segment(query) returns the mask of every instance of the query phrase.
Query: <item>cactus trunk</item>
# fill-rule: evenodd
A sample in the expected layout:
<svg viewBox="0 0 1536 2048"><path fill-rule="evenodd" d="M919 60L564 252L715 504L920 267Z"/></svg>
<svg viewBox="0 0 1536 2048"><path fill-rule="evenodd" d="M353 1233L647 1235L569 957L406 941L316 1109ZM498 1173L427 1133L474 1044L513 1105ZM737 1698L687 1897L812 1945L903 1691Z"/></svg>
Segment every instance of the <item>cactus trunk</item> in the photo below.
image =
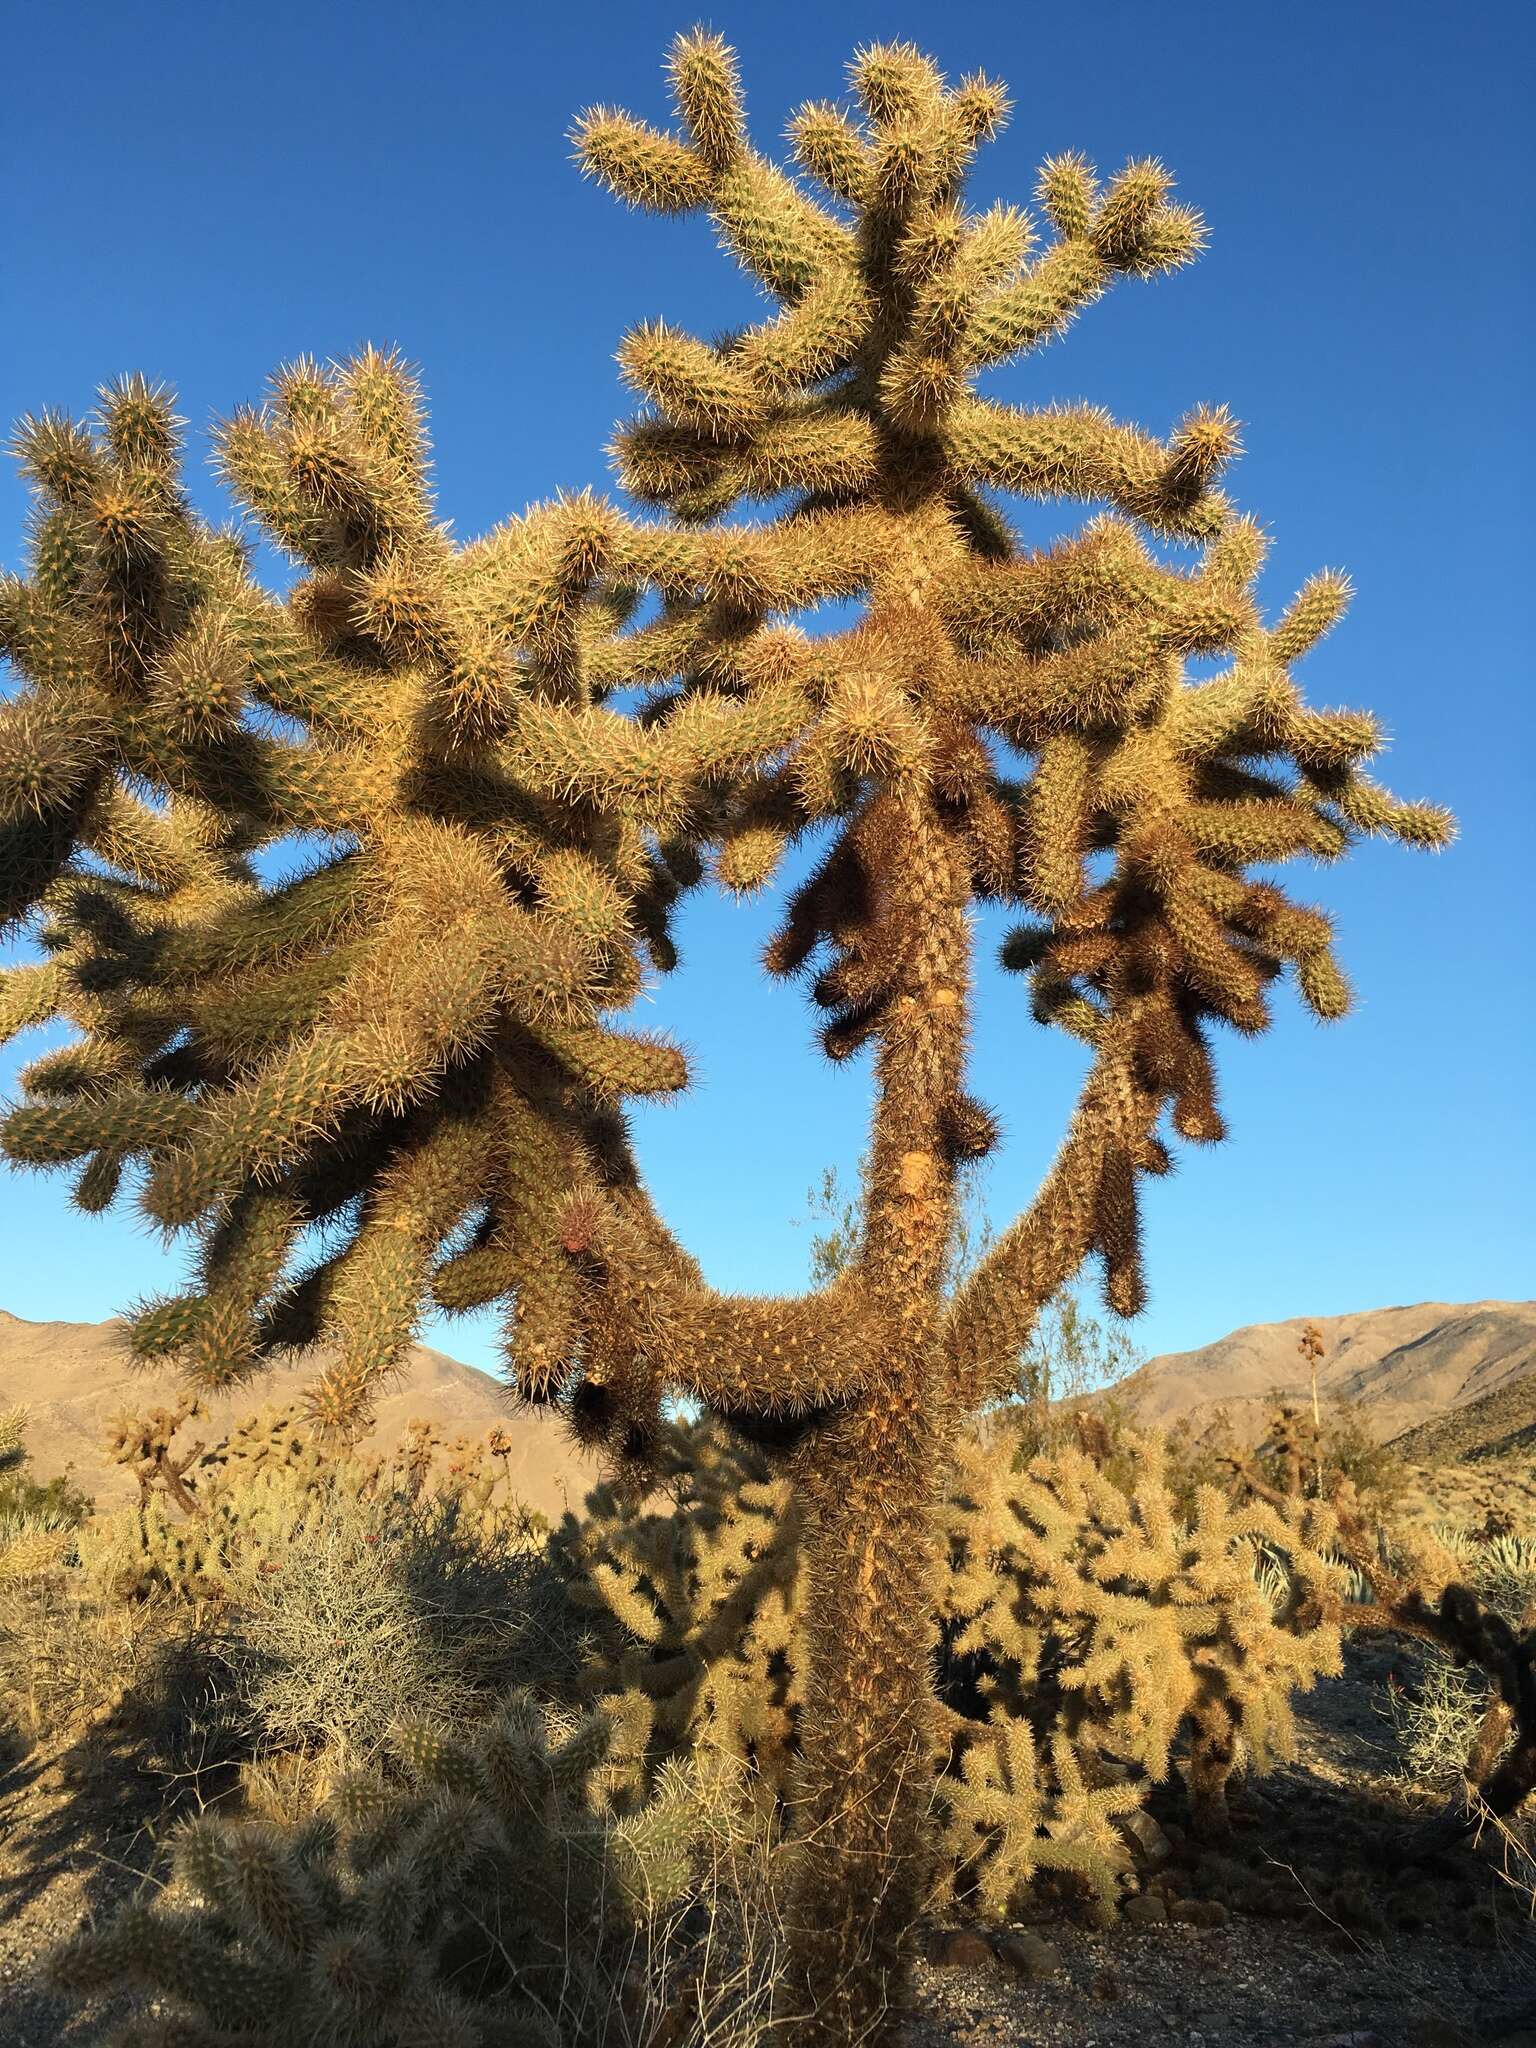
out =
<svg viewBox="0 0 1536 2048"><path fill-rule="evenodd" d="M816 1474L806 1487L812 1501L810 1666L802 1721L803 1765L795 1826L801 1841L791 1908L798 1981L808 1999L801 2039L824 2043L873 2040L895 2022L903 2004L904 1940L928 1886L933 1835L924 1825L932 1798L934 1719L930 1674L938 1529L928 1496L940 1449L922 1389L930 1361L920 1350L897 1365L881 1395L845 1417L818 1444ZM892 1464L910 1477L904 1488L891 1483Z"/></svg>
<svg viewBox="0 0 1536 2048"><path fill-rule="evenodd" d="M953 1401L940 1340L944 1270L954 1217L955 1165L946 1138L963 1071L968 971L967 870L927 791L873 805L868 825L875 843L899 833L907 859L884 870L881 921L900 965L881 1026L875 1123L866 1185L861 1280L893 1339L870 1390L809 1436L800 1453L811 1518L810 1662L803 1732L804 1765L796 1821L800 1852L792 1920L800 1971L812 1998L803 2036L817 2042L869 2042L886 2036L898 2022L904 1996L904 1940L928 1887L933 1835L924 1825L932 1796L935 1704L931 1668L939 1557L939 1509L951 1445Z"/></svg>

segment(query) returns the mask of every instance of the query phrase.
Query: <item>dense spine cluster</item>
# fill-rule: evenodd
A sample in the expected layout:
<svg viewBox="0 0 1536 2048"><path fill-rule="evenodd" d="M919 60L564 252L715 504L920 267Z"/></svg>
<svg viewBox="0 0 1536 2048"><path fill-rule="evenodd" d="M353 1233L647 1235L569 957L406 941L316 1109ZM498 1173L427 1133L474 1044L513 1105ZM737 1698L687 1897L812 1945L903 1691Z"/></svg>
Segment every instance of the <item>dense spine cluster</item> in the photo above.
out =
<svg viewBox="0 0 1536 2048"><path fill-rule="evenodd" d="M788 173L751 147L731 51L700 30L672 49L677 134L598 108L578 128L583 168L624 200L660 213L702 212L772 305L762 322L710 343L651 319L623 339L620 368L643 403L613 444L619 480L645 517L585 496L554 503L460 548L435 520L416 388L393 358L292 367L220 436L225 477L303 574L281 603L256 588L243 547L195 519L176 479L176 429L164 396L135 381L107 393L96 432L47 416L20 436L40 496L32 574L0 595L4 648L27 682L0 717L1 917L40 915L45 957L0 982L5 1029L65 1015L83 1038L33 1065L2 1137L14 1160L82 1164L76 1199L103 1208L133 1163L152 1219L200 1233L196 1289L138 1314L135 1344L219 1385L281 1346L336 1341L316 1412L338 1428L357 1420L429 1298L452 1310L505 1302L514 1379L623 1455L653 1448L662 1392L681 1388L789 1451L810 1524L799 1957L823 2037L860 2038L902 2003L902 1932L929 1880L920 1834L938 1725L925 1674L940 1499L958 1418L1009 1387L1040 1306L1094 1255L1117 1312L1142 1303L1137 1183L1170 1167L1169 1141L1219 1138L1212 1027L1259 1032L1283 972L1321 1018L1348 1004L1328 920L1268 878L1286 858L1336 859L1362 833L1442 845L1446 815L1390 798L1365 772L1381 735L1368 715L1307 709L1292 671L1344 608L1344 578L1319 575L1271 627L1254 598L1265 543L1220 487L1238 438L1224 410L1195 409L1162 441L1090 407L1013 408L977 394L977 375L1044 344L1118 280L1162 276L1198 253L1204 230L1156 162L1133 163L1103 186L1075 155L1042 168L1039 212L966 203L971 160L1009 113L1003 88L978 74L952 86L910 45L871 46L852 65L853 105L801 108ZM772 975L806 977L831 1059L872 1051L877 1089L858 1256L834 1286L798 1302L717 1296L670 1239L636 1180L621 1105L685 1084L677 1049L614 1025L650 965L670 965L669 908L701 879L749 892L810 834L826 843L767 953ZM1087 1041L1094 1057L1061 1151L1037 1197L950 1299L942 1284L960 1173L995 1144L996 1118L967 1088L973 904L1018 910L1003 962L1029 977L1034 1015ZM1002 507L1007 496L1096 507L1080 533L1041 550L1020 543ZM261 852L297 832L326 850L297 878L263 880ZM794 620L831 604L845 622L819 635Z"/></svg>
<svg viewBox="0 0 1536 2048"><path fill-rule="evenodd" d="M141 1986L157 1993L157 2012L120 2037L151 2048L341 2048L364 2040L378 2048L530 2048L600 2036L639 1926L686 1888L692 1847L709 1817L696 1780L680 1773L646 1815L620 1820L595 1810L588 1791L612 1734L601 1714L561 1725L517 1696L467 1740L451 1740L424 1725L402 1724L393 1743L392 1767L344 1779L303 1829L206 1817L180 1832L175 1850L176 1901L132 1902L107 1926L81 1932L51 1957L53 1983L81 1996Z"/></svg>
<svg viewBox="0 0 1536 2048"><path fill-rule="evenodd" d="M176 480L176 426L166 396L134 381L106 392L96 433L51 416L25 423L18 444L39 496L31 575L0 590L0 630L25 686L0 710L0 812L9 920L37 913L45 957L0 982L6 1033L62 1016L82 1037L23 1071L24 1098L2 1127L9 1158L36 1166L81 1161L76 1202L105 1208L130 1164L143 1167L140 1206L162 1228L199 1233L195 1291L140 1308L131 1335L141 1357L174 1356L202 1387L243 1378L276 1349L334 1340L341 1355L315 1393L320 1415L352 1426L431 1298L458 1309L505 1300L512 1369L529 1392L556 1379L574 1350L576 1280L554 1229L562 1191L581 1176L639 1202L619 1111L625 1097L682 1086L682 1055L613 1021L642 985L646 947L665 955L667 909L679 890L664 851L618 786L559 795L519 770L517 712L580 723L596 695L591 653L632 599L612 590L589 603L603 531L598 509L580 498L542 507L469 548L454 548L431 511L419 395L400 362L370 352L332 372L302 362L278 376L269 406L226 422L218 445L223 472L262 529L306 570L282 603L255 586L243 543L196 518ZM297 834L312 850L298 874L276 875L262 854Z"/></svg>

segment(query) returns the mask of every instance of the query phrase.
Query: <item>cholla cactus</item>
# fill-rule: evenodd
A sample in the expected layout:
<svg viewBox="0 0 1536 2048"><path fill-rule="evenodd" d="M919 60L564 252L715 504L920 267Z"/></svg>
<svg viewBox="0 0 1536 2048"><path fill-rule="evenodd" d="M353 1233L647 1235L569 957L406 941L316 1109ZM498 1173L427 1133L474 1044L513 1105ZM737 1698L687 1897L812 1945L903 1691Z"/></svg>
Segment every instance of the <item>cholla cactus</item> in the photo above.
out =
<svg viewBox="0 0 1536 2048"><path fill-rule="evenodd" d="M1124 1446L1136 1477L1119 1486L1079 1447L1040 1455L1018 1471L1007 1434L988 1444L964 1437L943 1514L949 1556L926 1627L939 1657L943 1742L937 1792L937 1897L997 1918L1019 1910L1031 1885L1047 1873L1076 1890L1094 1912L1112 1915L1130 1861L1120 1823L1180 1764L1196 1826L1209 1836L1226 1830L1225 1784L1237 1761L1261 1773L1294 1753L1293 1695L1338 1669L1348 1572L1332 1555L1338 1531L1328 1508L1310 1500L1281 1510L1204 1487L1188 1520L1174 1509L1161 1437L1130 1436ZM662 1449L670 1506L601 1489L556 1533L555 1550L578 1602L604 1620L587 1680L622 1732L614 1770L618 1783L641 1790L666 1758L705 1750L727 1755L770 1803L793 1798L810 1663L804 1515L798 1497L765 1460L707 1427L671 1431Z"/></svg>
<svg viewBox="0 0 1536 2048"><path fill-rule="evenodd" d="M277 376L270 405L228 421L218 443L224 473L263 530L309 571L281 604L254 584L243 543L198 521L177 484L177 428L167 396L134 379L105 391L96 433L52 415L25 422L17 444L39 496L31 577L0 590L0 639L28 685L0 711L0 919L38 914L45 959L0 978L0 1030L66 1017L82 1039L31 1064L2 1136L11 1159L43 1166L83 1160L75 1198L89 1211L110 1203L130 1160L146 1167L141 1206L161 1226L201 1233L196 1291L141 1308L130 1335L140 1356L175 1356L196 1386L219 1387L250 1373L272 1349L334 1338L342 1354L317 1388L317 1412L340 1427L364 1418L371 1383L399 1357L428 1294L456 1309L506 1299L515 1372L536 1390L573 1347L578 1283L555 1235L560 1192L579 1174L637 1200L618 1111L624 1097L682 1085L681 1054L606 1022L641 986L643 948L667 959L666 914L680 881L621 789L552 799L520 775L514 733L522 710L587 707L603 690L592 663L632 596L615 586L588 604L603 542L598 511L579 498L543 508L467 548L454 548L432 512L419 393L403 364L372 352L329 372L301 362ZM296 832L325 848L296 878L264 880L261 849ZM316 1225L333 1232L325 1257L295 1273L294 1250Z"/></svg>
<svg viewBox="0 0 1536 2048"><path fill-rule="evenodd" d="M140 1420L120 1418L113 1431L114 1454L138 1473L142 1489L137 1507L98 1517L79 1539L80 1557L87 1574L110 1598L129 1601L165 1592L192 1601L219 1603L244 1598L253 1584L326 1543L342 1522L358 1544L388 1542L412 1524L474 1547L480 1541L507 1551L532 1549L545 1525L518 1502L499 1443L505 1440L499 1429L480 1442L456 1438L446 1463L435 1468L431 1425L412 1424L389 1455L340 1449L315 1427L302 1402L258 1411L238 1421L213 1445L173 1446L174 1431L197 1410L186 1404Z"/></svg>
<svg viewBox="0 0 1536 2048"><path fill-rule="evenodd" d="M787 1478L774 1474L766 1457L712 1425L670 1425L658 1445L654 1469L668 1504L605 1484L589 1495L581 1518L568 1513L552 1538L552 1550L576 1607L603 1621L585 1682L614 1715L623 1737L614 1761L617 1780L642 1793L658 1765L693 1748L716 1749L742 1768L743 1782L774 1804L788 1795L807 1657L800 1575L804 1527L803 1503Z"/></svg>
<svg viewBox="0 0 1536 2048"><path fill-rule="evenodd" d="M142 1480L137 1507L97 1518L80 1540L81 1563L89 1578L114 1600L132 1600L165 1593L196 1602L223 1603L253 1578L281 1569L296 1545L303 1546L327 1526L338 1498L386 1526L388 1504L376 1498L381 1466L324 1446L301 1423L296 1408L248 1417L210 1449L198 1444L172 1456L163 1422L178 1412L163 1410L139 1423L122 1420L114 1433ZM157 1438L160 1457L140 1463L132 1458L138 1443Z"/></svg>
<svg viewBox="0 0 1536 2048"><path fill-rule="evenodd" d="M1328 1508L1314 1502L1282 1512L1262 1501L1234 1505L1217 1487L1202 1487L1187 1524L1173 1511L1161 1437L1132 1437L1135 1478L1122 1490L1080 1449L1062 1448L1014 1474L1007 1459L962 1444L950 1525L953 1568L943 1590L954 1653L979 1653L988 1665L979 1687L991 1716L1002 1724L1038 1713L1042 1697L1059 1703L1059 1733L1080 1750L1086 1730L1105 1751L1135 1762L1153 1783L1168 1776L1176 1736L1187 1736L1186 1773L1194 1821L1202 1833L1219 1834L1226 1828L1225 1785L1240 1749L1261 1770L1295 1753L1292 1695L1340 1669L1340 1621L1348 1591L1347 1569L1332 1557L1339 1530ZM1283 1559L1276 1603L1256 1566Z"/></svg>
<svg viewBox="0 0 1536 2048"><path fill-rule="evenodd" d="M1320 1018L1348 1005L1328 920L1266 878L1287 857L1337 858L1362 833L1443 845L1446 814L1390 798L1364 771L1381 735L1369 715L1306 709L1293 670L1345 607L1346 579L1322 573L1270 627L1253 596L1265 541L1219 487L1238 435L1225 410L1195 409L1162 442L1091 407L1009 408L976 395L977 374L1042 345L1119 280L1161 276L1195 256L1204 232L1158 163L1133 163L1103 187L1075 155L1046 164L1037 189L1047 240L1020 208L967 205L968 167L1009 111L1004 89L978 74L952 86L910 45L872 45L853 61L854 108L807 105L792 124L797 179L750 146L732 53L702 30L673 46L678 135L599 109L579 125L582 165L622 198L665 214L702 210L775 307L764 321L711 344L653 320L624 339L620 365L645 404L614 444L620 480L654 520L574 499L456 550L433 519L414 388L398 364L370 353L332 373L300 363L222 434L224 470L261 522L310 572L281 606L256 591L238 548L193 521L175 485L169 407L140 383L108 394L100 438L48 417L21 437L43 497L32 579L6 591L4 641L31 681L0 732L5 915L42 907L48 957L3 984L8 1025L70 1014L86 1042L35 1065L3 1135L13 1158L87 1161L77 1198L101 1207L127 1158L143 1159L150 1216L203 1230L199 1289L137 1317L138 1348L176 1352L208 1383L249 1371L275 1344L337 1338L319 1412L342 1424L399 1351L427 1288L449 1308L508 1299L512 1364L525 1391L557 1394L588 1435L643 1451L668 1384L794 1449L815 1560L805 1704L800 1964L811 1980L814 2033L861 2039L901 2009L902 1931L929 1880L921 1827L937 1725L925 1671L944 1471L958 1416L1009 1386L1040 1305L1095 1254L1115 1311L1140 1307L1137 1181L1170 1166L1169 1138L1218 1139L1212 1027L1259 1032L1284 971ZM667 964L666 909L701 866L730 891L764 887L785 847L817 831L830 843L767 955L774 975L811 974L829 1057L874 1048L876 1099L858 1257L837 1284L801 1302L721 1297L704 1288L640 1194L618 1116L623 1097L681 1086L681 1056L603 1021L635 992L640 947ZM995 1144L995 1116L966 1087L974 903L1021 911L1003 960L1029 977L1035 1015L1084 1039L1093 1061L1063 1147L1038 1196L949 1300L942 1284L960 1171ZM1080 533L1040 551L1021 546L998 500L1006 494L1102 507ZM326 834L337 850L296 882L264 889L251 855L292 830ZM344 1242L301 1277L287 1269L300 1234L330 1221ZM811 638L794 620L834 601L856 610L845 629ZM636 717L604 705L616 685L646 693ZM625 631L637 592L659 596L659 615ZM765 525L722 515L788 497ZM1188 658L1226 662L1195 683Z"/></svg>
<svg viewBox="0 0 1536 2048"><path fill-rule="evenodd" d="M141 1507L162 1491L185 1515L201 1514L202 1506L187 1479L205 1455L204 1441L177 1444L175 1440L186 1422L207 1416L205 1407L190 1393L174 1405L162 1405L140 1416L122 1414L112 1419L106 1450L109 1461L130 1470L137 1482Z"/></svg>
<svg viewBox="0 0 1536 2048"><path fill-rule="evenodd" d="M638 1926L687 1886L692 1848L710 1820L707 1787L678 1769L644 1815L621 1821L593 1810L586 1791L610 1738L601 1714L560 1729L520 1697L469 1741L451 1740L423 1725L399 1730L395 1770L345 1780L310 1822L296 1829L202 1818L180 1835L175 1864L177 1898L131 1904L106 1926L77 1935L51 1957L54 1984L78 1994L136 1987L156 1994L160 2016L134 2021L121 2039L148 2048L219 2042L227 2048L339 2048L364 2040L376 2048L553 2048L584 2036L568 2019L602 2030Z"/></svg>
<svg viewBox="0 0 1536 2048"><path fill-rule="evenodd" d="M1049 240L1015 207L972 210L962 189L975 150L1006 118L1003 88L979 75L952 87L908 44L868 47L853 63L854 109L809 104L791 124L798 182L749 145L732 53L701 31L673 46L678 135L599 109L578 130L583 166L624 200L664 213L706 210L730 252L777 304L764 322L711 345L654 321L629 333L619 360L646 407L615 443L622 482L666 514L662 620L635 641L654 653L653 745L719 696L801 690L805 715L783 758L734 789L714 855L717 879L738 890L762 885L787 842L830 826L827 855L794 897L766 964L781 976L810 971L831 1058L873 1046L877 1089L859 1258L838 1284L804 1303L725 1300L672 1281L601 1201L579 1203L570 1234L607 1270L607 1344L657 1361L730 1412L781 1420L815 1414L798 1459L813 1517L816 1585L806 1697L802 1951L825 2034L850 2038L900 2003L899 1931L925 1880L919 1844L932 1716L923 1675L935 1550L931 1516L957 1414L1009 1388L1039 1306L1095 1252L1117 1312L1142 1305L1136 1183L1171 1164L1161 1124L1193 1143L1219 1138L1211 1028L1263 1029L1270 985L1288 968L1314 1013L1335 1018L1348 1004L1327 918L1248 872L1299 854L1331 860L1362 832L1443 845L1446 815L1389 798L1363 772L1380 734L1368 715L1307 710L1292 671L1345 607L1346 580L1321 574L1270 628L1253 597L1265 541L1218 487L1238 435L1224 410L1194 410L1164 444L1091 408L1012 409L976 395L977 373L1040 346L1119 279L1159 276L1194 257L1204 232L1157 163L1133 163L1103 188L1076 156L1046 164L1037 189ZM1036 1200L948 1302L940 1282L960 1169L995 1143L995 1118L966 1089L973 902L1013 903L1026 913L1003 958L1031 978L1035 1013L1086 1040L1094 1059L1062 1150ZM1104 508L1077 537L1031 552L1010 529L995 494L1096 501ZM834 599L859 604L853 624L814 640L786 628L785 617ZM716 524L728 509L790 495L766 526ZM1188 680L1188 657L1228 657L1212 681ZM1028 759L1021 777L999 772L997 740Z"/></svg>

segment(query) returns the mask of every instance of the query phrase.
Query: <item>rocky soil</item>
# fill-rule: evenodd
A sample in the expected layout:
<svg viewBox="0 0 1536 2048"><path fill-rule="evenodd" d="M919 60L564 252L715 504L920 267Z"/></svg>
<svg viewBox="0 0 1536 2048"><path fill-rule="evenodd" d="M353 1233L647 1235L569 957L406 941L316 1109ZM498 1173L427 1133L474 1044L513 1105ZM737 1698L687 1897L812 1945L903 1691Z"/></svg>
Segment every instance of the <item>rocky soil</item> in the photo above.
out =
<svg viewBox="0 0 1536 2048"><path fill-rule="evenodd" d="M1394 1733L1382 1710L1388 1681L1414 1683L1415 1663L1398 1645L1352 1644L1343 1677L1322 1683L1302 1705L1299 1759L1234 1801L1234 1840L1221 1852L1200 1852L1179 1829L1177 1800L1158 1800L1164 1833L1146 1889L1119 1924L1105 1933L1056 1923L1016 1929L983 1944L974 1933L935 1933L919 1975L920 2012L913 2029L913 2048L1015 2042L1050 2048L1124 2048L1162 2042L1193 2048L1454 2048L1536 2048L1536 1926L1531 1897L1510 1878L1530 1880L1529 1864L1504 1872L1504 1847L1492 1840L1420 1867L1400 1847L1433 1808L1406 1796L1397 1780Z"/></svg>

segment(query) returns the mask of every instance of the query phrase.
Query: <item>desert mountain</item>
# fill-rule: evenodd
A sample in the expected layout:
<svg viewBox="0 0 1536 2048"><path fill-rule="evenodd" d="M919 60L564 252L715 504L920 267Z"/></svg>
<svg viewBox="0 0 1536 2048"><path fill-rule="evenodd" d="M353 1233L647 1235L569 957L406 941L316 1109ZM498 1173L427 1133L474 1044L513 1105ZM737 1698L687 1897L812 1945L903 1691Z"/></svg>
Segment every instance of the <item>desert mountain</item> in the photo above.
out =
<svg viewBox="0 0 1536 2048"><path fill-rule="evenodd" d="M1463 1305L1423 1304L1316 1319L1326 1347L1318 1383L1323 1399L1352 1401L1381 1440L1402 1436L1404 1453L1424 1463L1527 1447L1536 1430L1536 1303L1487 1302ZM119 1323L30 1322L0 1311L0 1408L26 1403L34 1473L44 1479L72 1463L77 1480L103 1504L133 1497L132 1479L101 1454L106 1424L119 1411L142 1412L175 1396L174 1373L144 1373L127 1358ZM512 1413L507 1392L489 1375L417 1344L397 1384L379 1401L374 1440L389 1444L414 1417L428 1418L449 1434L479 1435L499 1421L511 1422L514 1473L525 1502L557 1519L568 1503L576 1508L599 1474L595 1460L578 1452L554 1418L535 1412ZM1144 1421L1166 1425L1187 1414L1198 1430L1224 1407L1235 1431L1252 1439L1265 1427L1272 1389L1310 1399L1310 1381L1297 1346L1305 1318L1246 1327L1197 1350L1154 1358L1119 1387ZM210 1440L253 1407L293 1400L317 1369L314 1357L275 1369L259 1384L209 1402L210 1420L196 1431Z"/></svg>
<svg viewBox="0 0 1536 2048"><path fill-rule="evenodd" d="M132 1362L122 1343L122 1323L29 1322L0 1310L0 1411L22 1403L31 1411L27 1437L33 1474L43 1480L73 1464L75 1480L104 1505L134 1497L133 1477L104 1458L102 1444L110 1417L124 1410L138 1414L172 1400L178 1388L174 1372L145 1372ZM524 1502L557 1520L568 1504L576 1509L598 1476L596 1462L578 1452L556 1420L533 1410L514 1413L506 1390L488 1375L422 1345L413 1346L399 1381L377 1404L377 1424L370 1440L391 1446L411 1419L427 1418L450 1434L480 1435L498 1422L510 1423L512 1477ZM292 1401L314 1375L322 1353L275 1368L258 1383L208 1401L209 1422L196 1424L194 1434L212 1442L235 1420L257 1407Z"/></svg>
<svg viewBox="0 0 1536 2048"><path fill-rule="evenodd" d="M1415 1426L1395 1439L1395 1447L1406 1459L1421 1464L1441 1464L1451 1461L1475 1464L1521 1457L1536 1480L1536 1369L1521 1378L1505 1381L1463 1407Z"/></svg>
<svg viewBox="0 0 1536 2048"><path fill-rule="evenodd" d="M1509 1435L1536 1414L1536 1302L1487 1301L1461 1305L1429 1303L1313 1318L1325 1344L1317 1381L1323 1401L1349 1401L1381 1441L1443 1424L1447 1417L1468 1416L1447 1455L1465 1455L1485 1425L1490 1440ZM1235 1434L1251 1441L1264 1430L1272 1391L1310 1402L1310 1370L1297 1348L1307 1317L1245 1327L1201 1349L1154 1358L1121 1384L1117 1392L1134 1403L1142 1420L1165 1426L1186 1415L1198 1432L1224 1407Z"/></svg>

